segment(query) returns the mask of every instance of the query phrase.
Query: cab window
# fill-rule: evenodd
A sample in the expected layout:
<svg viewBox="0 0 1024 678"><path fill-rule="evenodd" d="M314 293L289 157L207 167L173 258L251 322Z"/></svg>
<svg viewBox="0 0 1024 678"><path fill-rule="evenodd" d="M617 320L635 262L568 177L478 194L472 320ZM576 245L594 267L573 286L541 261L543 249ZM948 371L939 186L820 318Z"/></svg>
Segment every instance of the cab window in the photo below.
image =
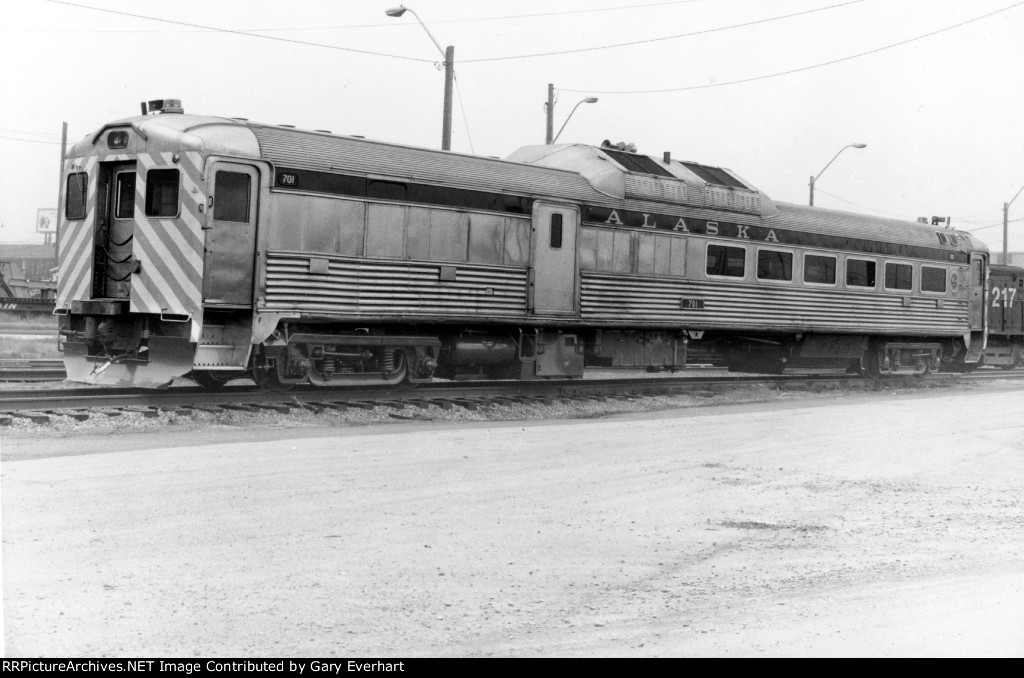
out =
<svg viewBox="0 0 1024 678"><path fill-rule="evenodd" d="M68 220L77 220L85 218L86 214L87 182L87 174L84 172L76 172L69 175L67 179L65 209L65 215Z"/></svg>
<svg viewBox="0 0 1024 678"><path fill-rule="evenodd" d="M153 217L177 217L178 211L179 174L178 169L154 169L147 172L146 185L145 215Z"/></svg>

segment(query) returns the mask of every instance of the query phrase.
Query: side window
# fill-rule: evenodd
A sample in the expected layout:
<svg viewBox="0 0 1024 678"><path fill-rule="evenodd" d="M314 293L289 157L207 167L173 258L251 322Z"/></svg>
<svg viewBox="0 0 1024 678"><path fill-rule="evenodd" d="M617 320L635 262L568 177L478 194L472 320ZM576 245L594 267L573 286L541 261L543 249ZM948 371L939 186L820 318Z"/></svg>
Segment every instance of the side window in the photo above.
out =
<svg viewBox="0 0 1024 678"><path fill-rule="evenodd" d="M971 262L971 285L975 287L980 287L983 283L983 277L982 262L976 259Z"/></svg>
<svg viewBox="0 0 1024 678"><path fill-rule="evenodd" d="M846 263L846 285L856 287L865 287L874 288L876 284L876 264L874 261L858 259L848 259Z"/></svg>
<svg viewBox="0 0 1024 678"><path fill-rule="evenodd" d="M146 216L165 217L174 217L178 215L179 171L176 169L154 169L147 172L145 212Z"/></svg>
<svg viewBox="0 0 1024 678"><path fill-rule="evenodd" d="M121 172L117 174L116 183L116 200L115 217L119 219L129 219L134 216L135 194L135 171L130 172Z"/></svg>
<svg viewBox="0 0 1024 678"><path fill-rule="evenodd" d="M757 278L761 280L792 281L793 253L771 250L757 250Z"/></svg>
<svg viewBox="0 0 1024 678"><path fill-rule="evenodd" d="M553 249L559 249L562 247L563 231L563 215L559 213L555 213L551 215L550 230L550 247Z"/></svg>
<svg viewBox="0 0 1024 678"><path fill-rule="evenodd" d="M923 292L946 293L946 282L947 278L945 269L936 267L922 266L921 271L921 289Z"/></svg>
<svg viewBox="0 0 1024 678"><path fill-rule="evenodd" d="M807 254L804 259L804 283L834 285L836 282L836 267L837 261L836 257L815 255Z"/></svg>
<svg viewBox="0 0 1024 678"><path fill-rule="evenodd" d="M913 267L909 264L886 263L885 268L885 277L884 288L894 290L911 290L913 286Z"/></svg>
<svg viewBox="0 0 1024 678"><path fill-rule="evenodd" d="M743 277L745 273L745 250L741 248L710 244L707 248L706 275L736 277Z"/></svg>
<svg viewBox="0 0 1024 678"><path fill-rule="evenodd" d="M88 177L86 173L82 172L69 174L67 180L65 210L65 217L69 220L77 220L85 218L86 214L86 206Z"/></svg>
<svg viewBox="0 0 1024 678"><path fill-rule="evenodd" d="M214 192L215 196L213 219L218 221L241 222L246 223L250 221L249 211L250 201L250 175L243 173L224 171L218 171L216 175Z"/></svg>

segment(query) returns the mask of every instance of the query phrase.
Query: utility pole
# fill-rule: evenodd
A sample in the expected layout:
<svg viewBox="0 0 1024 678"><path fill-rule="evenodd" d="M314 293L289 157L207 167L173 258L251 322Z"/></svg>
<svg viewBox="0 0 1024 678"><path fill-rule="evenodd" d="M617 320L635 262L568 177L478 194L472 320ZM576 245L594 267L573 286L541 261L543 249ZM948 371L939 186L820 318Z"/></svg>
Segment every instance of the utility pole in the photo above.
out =
<svg viewBox="0 0 1024 678"><path fill-rule="evenodd" d="M554 99L554 87L553 83L548 83L548 93L546 107L546 129L545 144L549 145L553 143L553 121Z"/></svg>
<svg viewBox="0 0 1024 678"><path fill-rule="evenodd" d="M1004 265L1009 265L1008 252L1008 219L1009 207L1019 196L1024 189L1023 185L1011 200L1003 204L1003 236L1002 263Z"/></svg>
<svg viewBox="0 0 1024 678"><path fill-rule="evenodd" d="M452 103L454 72L454 46L447 46L445 52L445 78L443 119L442 142L442 150L451 150Z"/></svg>
<svg viewBox="0 0 1024 678"><path fill-rule="evenodd" d="M63 213L64 195L64 188L63 167L66 154L68 123L63 121L62 126L62 135L58 187L58 196L57 215L54 234L56 263L59 271L60 259L60 245L61 225Z"/></svg>

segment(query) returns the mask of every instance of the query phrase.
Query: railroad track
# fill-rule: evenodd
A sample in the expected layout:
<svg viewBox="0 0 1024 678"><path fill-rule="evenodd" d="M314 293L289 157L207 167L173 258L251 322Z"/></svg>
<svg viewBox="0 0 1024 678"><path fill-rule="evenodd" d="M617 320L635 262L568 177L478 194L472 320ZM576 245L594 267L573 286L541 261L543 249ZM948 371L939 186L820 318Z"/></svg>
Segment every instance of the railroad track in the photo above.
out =
<svg viewBox="0 0 1024 678"><path fill-rule="evenodd" d="M459 408L474 410L501 404L546 404L577 401L602 401L668 394L689 394L711 396L725 388L764 386L775 388L810 388L814 385L839 384L852 389L871 389L903 384L919 386L924 382L919 378L886 379L874 381L851 375L787 375L776 377L706 374L695 376L677 376L520 382L512 381L474 382L438 382L415 387L347 388L328 389L300 388L283 393L266 391L243 385L226 387L214 393L196 387L180 386L161 390L93 387L89 388L53 390L0 390L0 425L10 424L16 419L26 419L44 425L57 415L83 421L93 417L119 416L126 413L138 413L146 417L157 417L164 413L188 417L200 412L253 412L270 411L285 414L298 410L319 412L370 409L385 407L395 411L423 409L434 406L444 409ZM989 371L967 375L938 374L925 379L938 385L961 380L1024 379L1024 372Z"/></svg>
<svg viewBox="0 0 1024 678"><path fill-rule="evenodd" d="M66 375L63 361L58 359L0 359L0 381L16 382L45 381L62 381Z"/></svg>

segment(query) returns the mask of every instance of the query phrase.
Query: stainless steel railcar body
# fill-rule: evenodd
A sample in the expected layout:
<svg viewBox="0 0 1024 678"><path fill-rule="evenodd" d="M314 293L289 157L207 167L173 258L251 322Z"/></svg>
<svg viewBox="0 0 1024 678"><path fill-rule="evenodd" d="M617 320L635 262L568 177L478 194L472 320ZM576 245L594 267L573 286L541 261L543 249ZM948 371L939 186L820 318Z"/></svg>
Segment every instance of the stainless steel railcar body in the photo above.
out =
<svg viewBox="0 0 1024 678"><path fill-rule="evenodd" d="M529 377L579 375L585 360L596 365L680 365L706 345L736 368L760 370L862 360L876 372L921 371L947 356L976 361L984 345L986 250L967 234L903 222L775 203L730 171L603 147L576 145L526 147L504 161L230 119L188 115L172 104L162 112L110 123L75 146L65 161L67 202L62 213L59 310L70 380L155 386L187 373L211 384L245 372L266 383L355 383L477 374Z"/></svg>

